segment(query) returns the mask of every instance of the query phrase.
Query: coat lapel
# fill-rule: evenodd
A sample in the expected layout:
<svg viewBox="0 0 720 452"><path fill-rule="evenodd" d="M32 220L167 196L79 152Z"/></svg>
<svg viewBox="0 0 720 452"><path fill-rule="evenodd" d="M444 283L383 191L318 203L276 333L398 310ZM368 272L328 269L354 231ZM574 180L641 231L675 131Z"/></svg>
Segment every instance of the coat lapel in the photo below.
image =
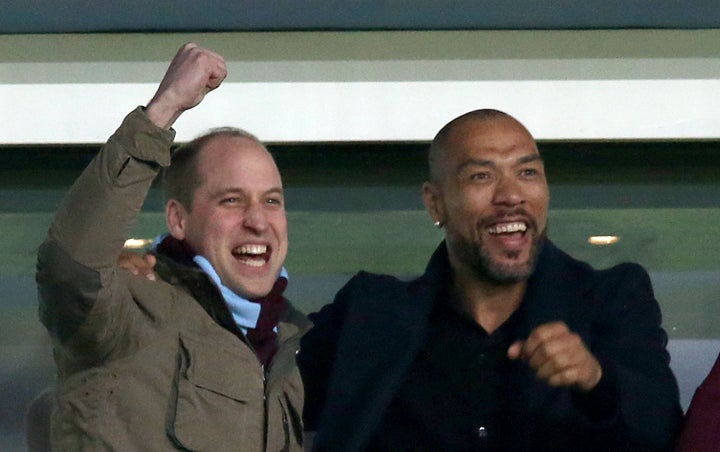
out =
<svg viewBox="0 0 720 452"><path fill-rule="evenodd" d="M392 278L365 274L360 276L355 289L350 291L348 307L342 333L339 339L332 379L319 431L333 433L323 439L325 450L361 451L372 437L388 406L411 365L424 339L431 310L437 295L450 280L446 249L443 243L434 254L423 277L409 283ZM583 312L591 307L588 292L591 280L586 266L564 254L548 241L544 244L536 270L528 283L528 289L523 304L524 314L520 333L525 337L538 325L557 320L565 321L570 328L584 336L590 327ZM518 389L511 401L518 416L518 435L528 435L536 426L528 421L538 412L542 415L546 401L553 391L558 391L537 380L528 366L519 366L519 371L513 374L509 385Z"/></svg>
<svg viewBox="0 0 720 452"><path fill-rule="evenodd" d="M551 242L545 241L536 269L529 281L523 304L524 313L520 336L526 337L538 326L549 322L564 321L570 329L580 334L587 341L590 325L588 310L592 308L591 287L592 280L589 266L571 258L557 248ZM534 372L527 366L523 370L512 377L517 388L527 388L524 394L519 395L517 403L522 404L516 408L519 413L531 414L527 418L542 418L547 409L544 405L553 392L564 391L569 398L569 390L553 388L535 378ZM552 397L552 400L564 399L560 397ZM531 425L528 421L527 426Z"/></svg>
<svg viewBox="0 0 720 452"><path fill-rule="evenodd" d="M412 364L425 336L429 315L437 293L442 287L434 276L428 272L420 278L408 283L389 277L367 275L367 282L359 281L358 290L352 291L342 333L339 339L335 364L327 398L328 403L324 410L319 431L330 432L336 442L327 449L349 451L363 449L371 438L385 411Z"/></svg>

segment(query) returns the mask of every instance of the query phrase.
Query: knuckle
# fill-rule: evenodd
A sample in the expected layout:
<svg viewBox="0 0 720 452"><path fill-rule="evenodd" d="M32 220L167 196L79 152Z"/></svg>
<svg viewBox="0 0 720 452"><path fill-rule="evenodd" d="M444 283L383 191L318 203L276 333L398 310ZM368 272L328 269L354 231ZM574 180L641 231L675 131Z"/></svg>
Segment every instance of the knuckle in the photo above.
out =
<svg viewBox="0 0 720 452"><path fill-rule="evenodd" d="M576 369L574 368L568 368L570 369L566 369L563 373L564 378L568 383L573 382L577 380L578 373Z"/></svg>

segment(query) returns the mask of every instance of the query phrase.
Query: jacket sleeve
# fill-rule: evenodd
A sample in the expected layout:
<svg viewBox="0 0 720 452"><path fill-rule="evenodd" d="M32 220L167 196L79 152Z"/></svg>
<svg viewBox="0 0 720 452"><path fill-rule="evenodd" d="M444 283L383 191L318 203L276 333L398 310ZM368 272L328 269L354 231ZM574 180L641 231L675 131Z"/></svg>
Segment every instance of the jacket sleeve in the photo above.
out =
<svg viewBox="0 0 720 452"><path fill-rule="evenodd" d="M677 437L682 420L682 410L679 403L679 392L676 379L669 366L670 357L666 349L667 336L661 325L661 313L659 305L654 296L649 276L643 268L635 264L623 264L612 269L601 272L594 300L601 311L590 346L604 370L602 390L615 392L616 394L599 395L601 399L616 401L616 434L612 435L619 441L616 447L622 450L669 450Z"/></svg>
<svg viewBox="0 0 720 452"><path fill-rule="evenodd" d="M675 452L704 452L717 451L720 444L720 354L717 359L711 371L696 391L687 412L684 426Z"/></svg>
<svg viewBox="0 0 720 452"><path fill-rule="evenodd" d="M318 312L308 315L314 326L303 336L297 362L302 376L305 394L303 418L305 431L312 432L317 430L320 414L324 404L335 357L338 340L343 327L346 305L343 301L348 290L349 283L336 294L334 302L325 306Z"/></svg>
<svg viewBox="0 0 720 452"><path fill-rule="evenodd" d="M116 261L126 239L132 231L150 185L162 166L170 165L170 151L175 132L158 128L147 118L142 108L138 107L126 117L121 125L71 187L59 208L44 243L39 247L36 278L39 294L39 317L55 341L63 346L63 350L90 360L100 357L111 349L126 316L132 296L116 273Z"/></svg>

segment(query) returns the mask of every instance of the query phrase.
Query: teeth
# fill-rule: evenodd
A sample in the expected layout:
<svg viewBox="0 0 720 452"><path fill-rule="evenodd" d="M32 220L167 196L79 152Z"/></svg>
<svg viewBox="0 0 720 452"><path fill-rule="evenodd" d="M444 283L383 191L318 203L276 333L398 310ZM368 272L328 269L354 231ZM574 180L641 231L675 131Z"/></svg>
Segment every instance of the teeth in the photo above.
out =
<svg viewBox="0 0 720 452"><path fill-rule="evenodd" d="M516 222L514 223L508 223L489 228L488 231L491 234L498 234L520 232L526 232L527 228L526 224L522 222Z"/></svg>
<svg viewBox="0 0 720 452"><path fill-rule="evenodd" d="M268 249L268 245L250 244L245 244L233 250L233 254L244 264L253 267L261 267L266 264L266 260L264 256Z"/></svg>
<svg viewBox="0 0 720 452"><path fill-rule="evenodd" d="M259 255L266 253L267 249L267 245L246 244L248 245L243 245L235 251L240 254Z"/></svg>

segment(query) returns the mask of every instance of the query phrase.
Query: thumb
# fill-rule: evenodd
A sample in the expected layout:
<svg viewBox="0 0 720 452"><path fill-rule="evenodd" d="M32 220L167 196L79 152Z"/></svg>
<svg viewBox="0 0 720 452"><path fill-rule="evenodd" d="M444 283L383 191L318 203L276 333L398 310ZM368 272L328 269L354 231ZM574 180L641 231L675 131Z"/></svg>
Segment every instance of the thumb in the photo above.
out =
<svg viewBox="0 0 720 452"><path fill-rule="evenodd" d="M157 261L157 259L155 255L150 253L146 253L144 256L144 259L146 262L151 268L154 267Z"/></svg>
<svg viewBox="0 0 720 452"><path fill-rule="evenodd" d="M507 357L512 360L518 359L521 355L522 350L524 343L523 341L519 341L514 342L508 349L507 353Z"/></svg>

